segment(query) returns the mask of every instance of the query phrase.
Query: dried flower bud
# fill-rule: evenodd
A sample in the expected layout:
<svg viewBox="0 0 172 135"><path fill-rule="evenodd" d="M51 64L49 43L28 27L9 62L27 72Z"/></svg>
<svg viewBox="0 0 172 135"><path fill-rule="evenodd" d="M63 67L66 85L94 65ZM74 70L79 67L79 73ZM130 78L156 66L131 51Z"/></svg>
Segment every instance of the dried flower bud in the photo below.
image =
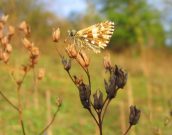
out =
<svg viewBox="0 0 172 135"><path fill-rule="evenodd" d="M77 86L78 86L83 82L83 78L82 77L78 78L77 76L74 76L74 81Z"/></svg>
<svg viewBox="0 0 172 135"><path fill-rule="evenodd" d="M138 122L140 118L141 111L140 110L135 107L137 106L130 106L130 112L129 121L130 125L136 125Z"/></svg>
<svg viewBox="0 0 172 135"><path fill-rule="evenodd" d="M126 73L121 69L118 68L118 66L116 66L115 74L116 78L116 84L118 89L121 88L123 88L125 85L127 81L128 76L127 73Z"/></svg>
<svg viewBox="0 0 172 135"><path fill-rule="evenodd" d="M11 53L12 52L12 48L11 44L7 44L6 47L6 49L7 53Z"/></svg>
<svg viewBox="0 0 172 135"><path fill-rule="evenodd" d="M34 58L39 56L40 52L39 53L39 48L38 47L34 47L34 45L31 49L32 58L33 56Z"/></svg>
<svg viewBox="0 0 172 135"><path fill-rule="evenodd" d="M32 43L26 38L25 37L22 41L23 44L26 49L30 49L34 46L33 43Z"/></svg>
<svg viewBox="0 0 172 135"><path fill-rule="evenodd" d="M62 99L58 97L56 103L58 107L61 107L62 105Z"/></svg>
<svg viewBox="0 0 172 135"><path fill-rule="evenodd" d="M77 57L76 58L79 63L85 68L87 68L89 65L90 61L86 54L82 51L83 52L78 53Z"/></svg>
<svg viewBox="0 0 172 135"><path fill-rule="evenodd" d="M105 79L104 82L104 83L107 95L108 98L111 99L115 97L117 92L116 85L116 80L112 75L109 80L109 84Z"/></svg>
<svg viewBox="0 0 172 135"><path fill-rule="evenodd" d="M25 65L22 65L22 69L24 72L28 72L29 71L29 67Z"/></svg>
<svg viewBox="0 0 172 135"><path fill-rule="evenodd" d="M78 86L80 98L82 104L84 108L89 109L90 109L90 99L91 91L90 86L85 84L83 82Z"/></svg>
<svg viewBox="0 0 172 135"><path fill-rule="evenodd" d="M103 106L103 93L100 91L95 91L97 92L93 95L94 99L94 108L98 110L101 110Z"/></svg>
<svg viewBox="0 0 172 135"><path fill-rule="evenodd" d="M4 63L8 63L9 59L9 55L5 52L3 52L2 57L2 59Z"/></svg>
<svg viewBox="0 0 172 135"><path fill-rule="evenodd" d="M37 76L38 80L42 80L44 78L45 74L45 69L41 68L40 68L38 72L38 78Z"/></svg>
<svg viewBox="0 0 172 135"><path fill-rule="evenodd" d="M27 29L27 25L26 21L22 21L19 26L19 29L22 30Z"/></svg>
<svg viewBox="0 0 172 135"><path fill-rule="evenodd" d="M9 42L9 40L7 36L6 36L2 38L1 41L2 45L5 47Z"/></svg>
<svg viewBox="0 0 172 135"><path fill-rule="evenodd" d="M0 30L0 41L2 39L4 35L2 30Z"/></svg>
<svg viewBox="0 0 172 135"><path fill-rule="evenodd" d="M8 30L9 28L9 31L8 36L11 37L13 36L15 32L15 28L13 26L9 26Z"/></svg>
<svg viewBox="0 0 172 135"><path fill-rule="evenodd" d="M76 58L76 57L78 53L76 50L74 45L72 44L73 45L68 45L66 49L66 51L69 57L72 58Z"/></svg>
<svg viewBox="0 0 172 135"><path fill-rule="evenodd" d="M106 70L111 70L112 68L112 66L110 58L110 54L108 53L104 58L104 59L103 63Z"/></svg>
<svg viewBox="0 0 172 135"><path fill-rule="evenodd" d="M60 29L58 28L54 30L52 36L54 42L58 42L60 38Z"/></svg>
<svg viewBox="0 0 172 135"><path fill-rule="evenodd" d="M120 69L116 66L113 68L111 68L110 73L109 84L105 79L104 81L106 92L109 99L111 99L115 97L119 88L123 88L125 86L127 79L127 73L126 73L121 69Z"/></svg>
<svg viewBox="0 0 172 135"><path fill-rule="evenodd" d="M7 21L9 16L8 15L4 15L0 18L0 22L5 23L7 22L5 21Z"/></svg>
<svg viewBox="0 0 172 135"><path fill-rule="evenodd" d="M62 58L62 63L64 67L65 70L68 71L71 69L71 59L68 60L63 57Z"/></svg>
<svg viewBox="0 0 172 135"><path fill-rule="evenodd" d="M25 22L27 21L22 21L19 26L19 29L24 32L25 35L28 36L30 35L31 31L29 25Z"/></svg>

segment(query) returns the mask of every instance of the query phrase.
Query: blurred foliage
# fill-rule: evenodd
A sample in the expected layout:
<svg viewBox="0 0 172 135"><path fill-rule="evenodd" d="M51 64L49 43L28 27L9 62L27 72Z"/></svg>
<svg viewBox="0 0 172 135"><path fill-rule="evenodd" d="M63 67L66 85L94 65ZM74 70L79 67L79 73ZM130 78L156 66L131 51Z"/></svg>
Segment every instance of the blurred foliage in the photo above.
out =
<svg viewBox="0 0 172 135"><path fill-rule="evenodd" d="M157 45L155 46L160 46L164 45L165 41L165 37L164 35L165 33L162 25L160 22L160 12L152 7L144 0L135 1L131 0L125 0L121 1L117 0L116 1L112 0L102 0L100 1L94 0L96 5L100 6L100 11L103 15L106 18L115 22L116 24L115 38L112 39L113 48L114 47L120 47L120 48L129 46L138 45L147 45L152 46Z"/></svg>
<svg viewBox="0 0 172 135"><path fill-rule="evenodd" d="M172 11L172 1L170 0L163 0L162 12L161 17L164 24L165 24L166 34L167 40L168 38L167 43L168 45L172 45L172 13L171 15Z"/></svg>
<svg viewBox="0 0 172 135"><path fill-rule="evenodd" d="M30 24L32 29L34 30L34 35L40 35L36 37L43 38L44 38L52 34L50 33L52 32L49 26L52 25L56 18L53 13L49 12L44 9L44 7L43 3L42 3L37 0L23 0L25 1L19 0L3 0L1 1L0 2L0 13L3 14L9 14L10 16L11 21L14 23L18 23L23 20L25 20Z"/></svg>
<svg viewBox="0 0 172 135"><path fill-rule="evenodd" d="M71 12L70 16L66 19L58 17L53 13L45 9L47 7L43 1L39 0L0 0L0 14L9 14L11 22L20 24L18 23L25 19L30 25L33 32L32 38L33 36L41 43L49 40L52 30L52 28L56 27L60 27L63 32L62 35L66 37L68 28L69 30L72 27L77 30L88 26L108 19L116 23L116 28L115 33L111 41L110 48L121 50L125 48L134 47L142 48L145 46L154 46L156 47L165 45L167 38L171 37L171 31L165 31L163 27L163 23L162 19L166 20L165 19L165 14L169 13L169 9L171 12L170 4L169 0L165 0L164 4L168 8L164 8L163 14L155 7L150 5L147 1L143 0L136 1L130 0L125 0L121 1L117 0L84 0L87 6L86 12L81 13L75 12Z"/></svg>

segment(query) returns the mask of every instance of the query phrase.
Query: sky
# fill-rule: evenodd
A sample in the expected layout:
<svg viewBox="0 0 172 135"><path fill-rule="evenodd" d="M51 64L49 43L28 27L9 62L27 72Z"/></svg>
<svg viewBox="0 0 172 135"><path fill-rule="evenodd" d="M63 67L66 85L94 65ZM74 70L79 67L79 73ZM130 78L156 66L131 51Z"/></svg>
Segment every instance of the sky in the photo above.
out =
<svg viewBox="0 0 172 135"><path fill-rule="evenodd" d="M43 1L47 4L46 5L47 10L53 11L57 16L63 17L65 18L69 16L71 12L84 12L86 9L86 4L84 0L45 0Z"/></svg>
<svg viewBox="0 0 172 135"><path fill-rule="evenodd" d="M48 10L53 11L56 15L62 17L66 18L67 17L72 13L70 12L81 12L81 13L85 11L86 11L86 0L43 0L46 4L47 11ZM162 8L162 1L164 0L147 0L148 2L149 3L153 5L159 9L160 10L162 10L163 6Z"/></svg>

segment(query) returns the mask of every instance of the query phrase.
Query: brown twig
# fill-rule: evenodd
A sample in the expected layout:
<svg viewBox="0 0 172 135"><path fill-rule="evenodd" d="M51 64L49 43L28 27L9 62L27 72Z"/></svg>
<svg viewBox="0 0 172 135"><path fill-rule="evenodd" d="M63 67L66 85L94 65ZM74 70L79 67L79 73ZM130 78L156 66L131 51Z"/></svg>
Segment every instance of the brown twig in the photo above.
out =
<svg viewBox="0 0 172 135"><path fill-rule="evenodd" d="M51 126L55 119L58 112L60 108L61 107L58 107L54 114L52 119L49 123L39 134L40 135L41 135Z"/></svg>
<svg viewBox="0 0 172 135"><path fill-rule="evenodd" d="M78 87L75 82L72 76L68 70L67 72L70 78L77 88L78 88Z"/></svg>
<svg viewBox="0 0 172 135"><path fill-rule="evenodd" d="M56 50L61 59L63 58L63 57L59 51L57 47L56 46Z"/></svg>
<svg viewBox="0 0 172 135"><path fill-rule="evenodd" d="M33 73L33 85L34 99L35 104L34 102L35 105L35 108L38 109L38 95L37 97L38 93L38 87L37 89L38 84L38 80L36 74L34 66L32 69Z"/></svg>
<svg viewBox="0 0 172 135"><path fill-rule="evenodd" d="M128 128L124 134L122 135L127 135L127 134L131 128L132 127L131 123Z"/></svg>
<svg viewBox="0 0 172 135"><path fill-rule="evenodd" d="M88 111L89 111L91 115L94 119L97 125L99 126L99 123L93 113L91 109L88 109Z"/></svg>
<svg viewBox="0 0 172 135"><path fill-rule="evenodd" d="M27 71L25 71L23 76L21 80L20 81L16 81L17 87L18 101L18 108L19 112L18 110L20 124L21 124L23 135L26 135L25 130L23 119L22 114L22 110L21 97L21 87L26 76L27 75Z"/></svg>
<svg viewBox="0 0 172 135"><path fill-rule="evenodd" d="M104 110L102 114L102 118L100 119L102 119L102 123L103 123L104 117L107 110L107 108L111 100L107 98L106 99L103 106ZM107 103L106 104L106 102L107 102Z"/></svg>
<svg viewBox="0 0 172 135"><path fill-rule="evenodd" d="M100 135L102 135L102 125L103 121L101 119L101 113L102 112L98 113L99 125L99 127Z"/></svg>
<svg viewBox="0 0 172 135"><path fill-rule="evenodd" d="M0 90L0 94L7 102L8 103L16 110L19 111L19 110L16 105L15 105L3 94Z"/></svg>

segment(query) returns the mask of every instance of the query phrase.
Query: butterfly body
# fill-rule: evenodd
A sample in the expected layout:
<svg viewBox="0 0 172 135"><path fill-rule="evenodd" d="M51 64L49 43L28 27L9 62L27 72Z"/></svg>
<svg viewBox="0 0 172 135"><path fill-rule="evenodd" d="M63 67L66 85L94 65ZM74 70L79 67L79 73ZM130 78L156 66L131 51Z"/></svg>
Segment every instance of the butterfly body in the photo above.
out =
<svg viewBox="0 0 172 135"><path fill-rule="evenodd" d="M96 53L100 53L101 49L104 49L107 45L109 43L110 39L112 36L114 29L114 22L109 21L105 21L91 26L87 28L80 30L76 32L75 30L69 31L69 36L73 38L74 38L74 44L82 48L82 47L86 47L91 49Z"/></svg>

